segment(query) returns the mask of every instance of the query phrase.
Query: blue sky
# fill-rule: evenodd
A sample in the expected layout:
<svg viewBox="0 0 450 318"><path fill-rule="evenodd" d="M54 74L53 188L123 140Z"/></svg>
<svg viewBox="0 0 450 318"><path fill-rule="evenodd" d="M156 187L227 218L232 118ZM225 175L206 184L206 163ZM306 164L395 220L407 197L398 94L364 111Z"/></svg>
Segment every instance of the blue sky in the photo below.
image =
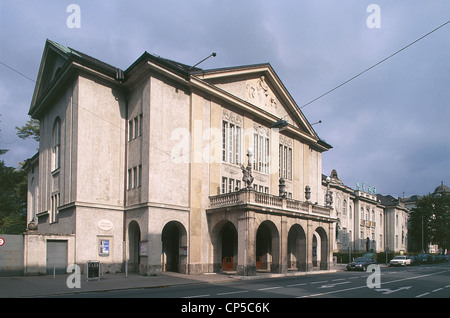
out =
<svg viewBox="0 0 450 318"><path fill-rule="evenodd" d="M201 65L204 69L269 62L299 105L303 105L378 62L432 30L450 20L450 2L446 0L415 1L399 0L365 0L317 1L310 0L278 1L253 0L127 1L110 0L80 1L40 1L0 0L0 61L32 79L36 79L44 45L47 38L85 53L124 70L145 51L187 64L195 64L213 52L218 54ZM328 175L335 168L344 184L354 188L357 181L377 188L378 193L400 196L432 192L442 181L450 186L450 23L350 82L302 109L310 123L323 121L313 127L319 135L335 148L323 154L323 173ZM26 121L35 83L0 64L0 148L10 149L1 159L11 167L35 154L39 144L31 140L25 141L17 137L15 127L23 125ZM66 9L72 2L80 7L80 28L68 28L67 19L72 13ZM366 21L373 12L366 12L370 3L380 7L380 28L369 28Z"/></svg>

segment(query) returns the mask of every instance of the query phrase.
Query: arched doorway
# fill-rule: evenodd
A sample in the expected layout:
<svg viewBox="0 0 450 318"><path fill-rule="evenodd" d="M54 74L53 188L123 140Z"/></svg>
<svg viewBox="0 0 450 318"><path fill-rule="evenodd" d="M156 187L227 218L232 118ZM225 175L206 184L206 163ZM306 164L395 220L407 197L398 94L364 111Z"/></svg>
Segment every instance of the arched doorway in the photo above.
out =
<svg viewBox="0 0 450 318"><path fill-rule="evenodd" d="M320 269L328 269L329 263L329 257L328 252L329 254L328 243L328 237L326 231L322 227L318 227L316 230L317 235L319 240L318 239L318 244L320 248L320 251L318 248L317 252L318 254L318 259L320 263Z"/></svg>
<svg viewBox="0 0 450 318"><path fill-rule="evenodd" d="M260 270L271 270L269 271L277 272L279 268L279 234L277 229L275 225L270 221L264 221L259 225L256 235L256 268Z"/></svg>
<svg viewBox="0 0 450 318"><path fill-rule="evenodd" d="M318 259L320 260L320 242L317 238L317 233L313 233L312 250L312 266L314 267L318 267Z"/></svg>
<svg viewBox="0 0 450 318"><path fill-rule="evenodd" d="M222 271L232 271L236 270L237 264L237 249L238 244L237 233L235 226L231 222L227 222L227 223L223 225L219 235L221 240L221 249Z"/></svg>
<svg viewBox="0 0 450 318"><path fill-rule="evenodd" d="M187 237L186 232L184 226L180 223L176 221L171 221L164 226L161 237L162 241L162 267L163 271L170 271L175 272L186 273L187 245Z"/></svg>
<svg viewBox="0 0 450 318"><path fill-rule="evenodd" d="M139 225L136 221L130 221L128 228L128 244L129 242L128 250L129 254L128 263L128 270L131 272L139 272L140 257L139 254L139 246L141 239L141 233Z"/></svg>
<svg viewBox="0 0 450 318"><path fill-rule="evenodd" d="M295 224L290 228L288 235L288 269L302 271L306 271L306 256L307 252L306 243L306 235L303 229L299 224Z"/></svg>

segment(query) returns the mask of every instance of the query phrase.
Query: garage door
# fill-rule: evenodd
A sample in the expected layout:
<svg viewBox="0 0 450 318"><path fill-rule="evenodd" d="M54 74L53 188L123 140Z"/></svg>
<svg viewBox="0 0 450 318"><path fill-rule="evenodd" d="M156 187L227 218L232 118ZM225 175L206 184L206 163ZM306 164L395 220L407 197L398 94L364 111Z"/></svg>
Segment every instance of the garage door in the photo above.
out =
<svg viewBox="0 0 450 318"><path fill-rule="evenodd" d="M67 241L53 241L49 240L47 243L47 274L51 274L55 271L56 274L65 274L67 267Z"/></svg>

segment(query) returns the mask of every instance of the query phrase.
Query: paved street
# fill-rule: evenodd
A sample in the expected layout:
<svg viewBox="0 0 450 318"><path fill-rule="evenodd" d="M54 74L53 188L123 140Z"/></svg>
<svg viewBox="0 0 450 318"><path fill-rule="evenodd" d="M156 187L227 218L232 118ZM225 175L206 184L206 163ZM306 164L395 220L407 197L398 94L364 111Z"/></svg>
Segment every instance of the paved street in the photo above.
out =
<svg viewBox="0 0 450 318"><path fill-rule="evenodd" d="M167 286L163 288L142 288L108 291L67 294L61 296L66 297L105 298L175 298L194 299L219 298L233 299L244 298L316 298L327 297L352 298L450 298L450 264L425 265L405 268L381 268L378 282L374 277L375 273L358 272L348 271L314 275L261 279L243 278L245 279L213 283L201 282L194 284ZM380 283L372 288L367 287L369 277L369 284Z"/></svg>

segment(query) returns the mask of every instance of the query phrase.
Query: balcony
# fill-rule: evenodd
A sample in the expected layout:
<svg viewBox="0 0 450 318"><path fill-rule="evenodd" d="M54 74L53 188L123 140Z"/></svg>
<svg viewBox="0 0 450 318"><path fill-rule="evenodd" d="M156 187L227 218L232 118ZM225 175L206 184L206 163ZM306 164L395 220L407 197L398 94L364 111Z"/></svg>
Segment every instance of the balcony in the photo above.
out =
<svg viewBox="0 0 450 318"><path fill-rule="evenodd" d="M272 212L282 214L300 214L306 216L330 217L331 208L312 204L311 202L304 202L264 193L259 192L247 189L242 189L236 192L228 193L209 197L210 201L210 208L208 209L208 213L212 213L219 210L246 209L262 210L266 212Z"/></svg>

